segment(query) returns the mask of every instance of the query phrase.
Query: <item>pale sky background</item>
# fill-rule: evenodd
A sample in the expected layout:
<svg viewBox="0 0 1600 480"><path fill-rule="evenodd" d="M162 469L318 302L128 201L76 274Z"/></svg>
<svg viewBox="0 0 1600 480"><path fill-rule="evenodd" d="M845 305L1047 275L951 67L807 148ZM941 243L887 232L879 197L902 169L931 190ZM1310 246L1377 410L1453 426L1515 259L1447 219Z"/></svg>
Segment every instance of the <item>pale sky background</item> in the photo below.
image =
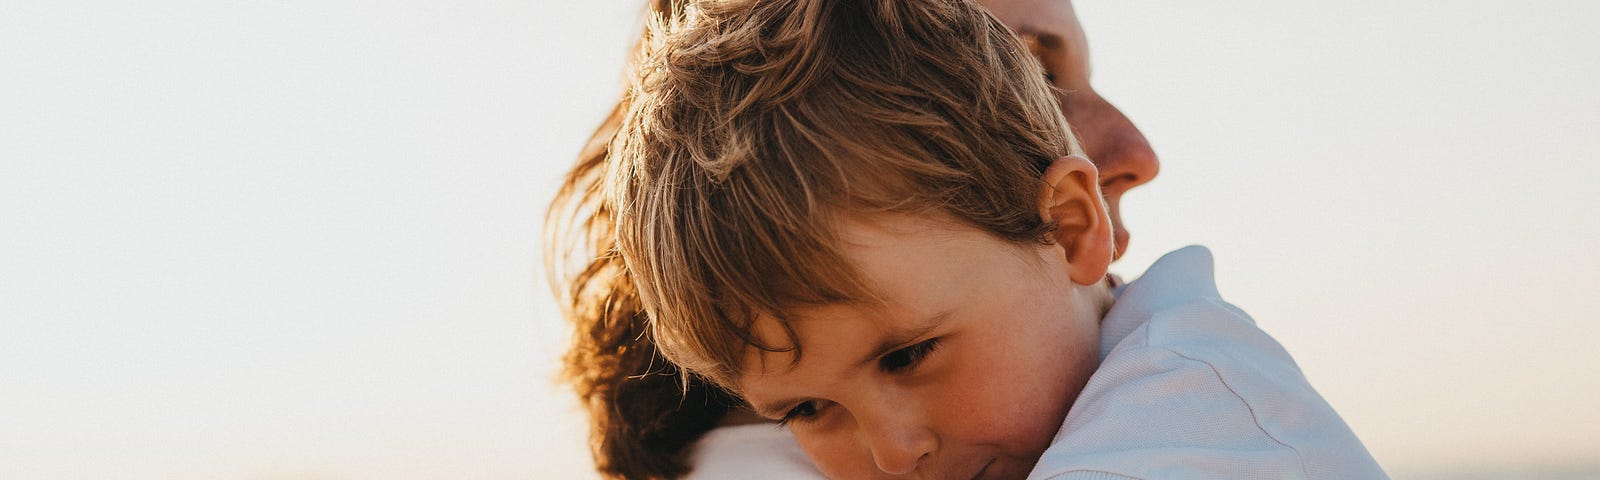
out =
<svg viewBox="0 0 1600 480"><path fill-rule="evenodd" d="M433 479L590 478L581 413L552 377L565 336L536 262L539 221L561 173L614 99L637 18L637 1L0 1L0 477L8 479ZM1163 161L1162 175L1123 202L1135 242L1116 270L1132 278L1162 253L1186 244L1205 243L1216 253L1221 291L1277 336L1395 478L1440 478L1453 472L1600 472L1600 190L1600 1L1081 1L1077 5L1093 45L1096 86L1144 129Z"/></svg>

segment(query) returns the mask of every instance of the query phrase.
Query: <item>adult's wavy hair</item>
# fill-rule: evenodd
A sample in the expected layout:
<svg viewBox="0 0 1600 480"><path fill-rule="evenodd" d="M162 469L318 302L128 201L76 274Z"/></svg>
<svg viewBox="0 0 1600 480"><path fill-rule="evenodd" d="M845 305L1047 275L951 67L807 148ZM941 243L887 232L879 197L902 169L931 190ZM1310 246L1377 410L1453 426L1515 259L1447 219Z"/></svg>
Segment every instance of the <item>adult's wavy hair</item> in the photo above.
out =
<svg viewBox="0 0 1600 480"><path fill-rule="evenodd" d="M739 400L701 380L685 374L660 356L648 332L647 320L621 258L615 254L614 217L611 209L603 203L600 189L608 148L630 103L624 96L586 143L551 204L546 219L544 252L546 271L564 315L574 328L572 342L564 357L563 380L572 386L589 416L590 447L598 473L609 479L669 479L688 473L687 448L716 425ZM649 0L648 9L653 16L671 15L683 8L684 0Z"/></svg>

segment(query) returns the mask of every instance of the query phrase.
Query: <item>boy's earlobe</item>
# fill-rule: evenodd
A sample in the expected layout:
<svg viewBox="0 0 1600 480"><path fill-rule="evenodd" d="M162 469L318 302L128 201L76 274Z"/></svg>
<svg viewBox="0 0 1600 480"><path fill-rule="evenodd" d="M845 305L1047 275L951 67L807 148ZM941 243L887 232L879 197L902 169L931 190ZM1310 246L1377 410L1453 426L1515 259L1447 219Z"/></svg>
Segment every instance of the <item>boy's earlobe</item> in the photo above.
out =
<svg viewBox="0 0 1600 480"><path fill-rule="evenodd" d="M1056 159L1044 172L1042 190L1039 197L1041 215L1044 221L1055 223L1054 239L1065 252L1070 278L1079 285L1091 285L1103 281L1115 253L1112 225L1099 186L1098 171L1088 159L1076 154Z"/></svg>

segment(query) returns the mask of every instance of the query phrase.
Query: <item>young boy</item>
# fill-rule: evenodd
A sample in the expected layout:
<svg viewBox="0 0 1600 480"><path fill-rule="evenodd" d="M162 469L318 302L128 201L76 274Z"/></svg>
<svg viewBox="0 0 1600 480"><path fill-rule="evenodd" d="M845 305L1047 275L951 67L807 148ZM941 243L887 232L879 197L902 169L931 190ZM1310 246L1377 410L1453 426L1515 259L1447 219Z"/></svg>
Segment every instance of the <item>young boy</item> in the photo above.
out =
<svg viewBox="0 0 1600 480"><path fill-rule="evenodd" d="M1008 30L979 7L965 0L707 1L654 27L630 95L631 107L612 147L605 194L616 221L617 248L634 280L661 352L675 363L736 393L761 414L784 422L824 475L845 478L1385 478L1360 443L1304 380L1285 352L1210 287L1208 253L1196 248L1175 251L1116 296L1104 279L1115 248L1096 169L1081 153L1035 61Z"/></svg>

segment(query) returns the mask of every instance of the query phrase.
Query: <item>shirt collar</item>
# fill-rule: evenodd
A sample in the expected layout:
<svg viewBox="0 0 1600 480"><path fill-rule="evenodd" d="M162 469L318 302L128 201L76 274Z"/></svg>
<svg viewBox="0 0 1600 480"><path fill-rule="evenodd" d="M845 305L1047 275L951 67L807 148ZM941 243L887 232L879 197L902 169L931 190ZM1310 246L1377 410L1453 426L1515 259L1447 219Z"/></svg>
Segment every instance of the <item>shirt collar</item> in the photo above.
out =
<svg viewBox="0 0 1600 480"><path fill-rule="evenodd" d="M1101 323L1101 338L1100 357L1103 362L1114 347L1137 328L1147 322L1156 312L1203 298L1221 300L1214 279L1214 264L1211 252L1205 246L1191 245L1168 253L1156 260L1143 275L1134 281L1120 286L1112 290L1117 299Z"/></svg>

